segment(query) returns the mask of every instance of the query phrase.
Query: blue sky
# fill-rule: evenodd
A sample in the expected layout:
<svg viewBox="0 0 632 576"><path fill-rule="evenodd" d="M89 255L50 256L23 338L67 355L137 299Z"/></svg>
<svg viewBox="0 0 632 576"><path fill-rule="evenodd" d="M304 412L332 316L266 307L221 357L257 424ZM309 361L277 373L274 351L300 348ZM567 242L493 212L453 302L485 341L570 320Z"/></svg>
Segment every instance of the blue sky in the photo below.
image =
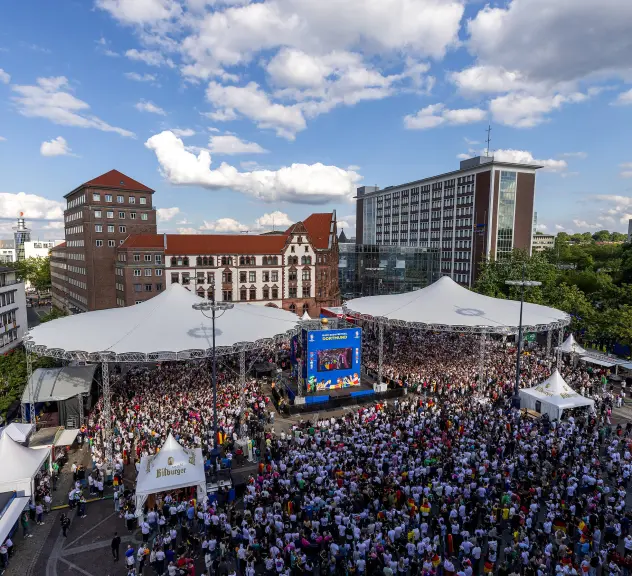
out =
<svg viewBox="0 0 632 576"><path fill-rule="evenodd" d="M316 211L336 209L343 226L355 227L353 194L357 185L392 185L455 169L461 157L481 153L488 124L492 126L492 148L499 159L540 162L546 167L538 174L536 207L543 232L625 230L631 213L632 152L628 127L632 121L632 4L613 0L576 0L507 0L486 5L479 1L449 0L115 0L40 2L0 4L0 237L8 235L16 213L23 210L40 237L61 237L62 196L84 181L115 168L155 189L161 231L195 233L252 231L286 225Z"/></svg>

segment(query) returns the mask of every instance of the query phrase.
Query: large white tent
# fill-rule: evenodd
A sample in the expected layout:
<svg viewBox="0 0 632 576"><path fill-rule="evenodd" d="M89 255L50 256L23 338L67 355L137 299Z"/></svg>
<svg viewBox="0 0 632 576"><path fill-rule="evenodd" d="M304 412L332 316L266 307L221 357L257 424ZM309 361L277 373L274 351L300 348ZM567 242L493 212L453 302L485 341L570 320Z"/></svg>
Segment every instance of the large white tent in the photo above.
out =
<svg viewBox="0 0 632 576"><path fill-rule="evenodd" d="M206 497L206 480L202 452L199 447L191 450L183 448L175 439L170 432L168 437L158 453L151 456L144 456L141 460L140 467L136 482L136 500L137 514L141 513L148 495L193 486L197 488L197 500L203 502Z"/></svg>
<svg viewBox="0 0 632 576"><path fill-rule="evenodd" d="M564 410L579 407L589 407L590 411L594 411L594 401L582 396L571 388L564 380L557 370L545 381L532 388L519 390L522 408L533 410L542 414L548 414L550 419L560 419Z"/></svg>
<svg viewBox="0 0 632 576"><path fill-rule="evenodd" d="M578 344L574 337L572 333L562 344L559 348L560 351L566 353L573 353L581 355L586 354L586 350Z"/></svg>
<svg viewBox="0 0 632 576"><path fill-rule="evenodd" d="M33 480L35 476L49 456L51 448L39 449L27 448L16 442L7 434L3 434L0 438L0 462L4 463L0 471L0 492L6 492L15 491L18 496L31 496Z"/></svg>
<svg viewBox="0 0 632 576"><path fill-rule="evenodd" d="M516 332L519 324L520 308L520 301L493 298L473 292L461 286L445 275L429 286L419 290L400 294L374 296L352 299L345 304L344 309L347 314L374 319L382 319L391 324L438 331L458 331L507 334ZM569 324L570 320L567 314L557 309L525 302L523 308L523 331L528 332L546 331Z"/></svg>
<svg viewBox="0 0 632 576"><path fill-rule="evenodd" d="M210 357L212 345L212 322L199 311L192 309L192 305L200 302L200 297L178 284L172 284L170 288L154 298L134 306L89 312L62 318L37 326L30 331L28 345L36 354L61 358L100 361L104 353L110 353L109 361L142 361L183 360ZM275 308L252 304L235 303L233 308L226 311L216 320L215 337L218 354L235 352L235 347L243 345L262 345L278 337L284 337L295 328L299 319L294 313Z"/></svg>

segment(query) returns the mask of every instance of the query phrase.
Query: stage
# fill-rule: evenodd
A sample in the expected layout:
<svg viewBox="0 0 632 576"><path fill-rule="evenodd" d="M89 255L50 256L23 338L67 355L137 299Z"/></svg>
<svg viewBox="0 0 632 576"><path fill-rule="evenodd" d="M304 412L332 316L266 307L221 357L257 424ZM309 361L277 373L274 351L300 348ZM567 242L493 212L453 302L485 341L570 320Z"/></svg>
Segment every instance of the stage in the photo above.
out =
<svg viewBox="0 0 632 576"><path fill-rule="evenodd" d="M363 377L359 386L353 386L345 388L306 393L303 397L298 396L298 381L287 374L283 381L288 400L290 414L331 410L346 406L358 405L401 396L405 393L402 388L389 390L378 394L374 390L374 383L371 379Z"/></svg>

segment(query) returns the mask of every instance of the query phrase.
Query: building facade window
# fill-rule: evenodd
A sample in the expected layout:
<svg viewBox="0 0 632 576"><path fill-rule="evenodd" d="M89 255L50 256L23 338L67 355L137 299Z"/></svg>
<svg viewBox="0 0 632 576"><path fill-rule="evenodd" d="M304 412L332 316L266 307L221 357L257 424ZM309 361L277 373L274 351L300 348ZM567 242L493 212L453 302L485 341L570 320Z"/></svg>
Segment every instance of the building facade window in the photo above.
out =
<svg viewBox="0 0 632 576"><path fill-rule="evenodd" d="M265 287L263 289L263 298L267 300L269 297L270 292L269 288Z"/></svg>
<svg viewBox="0 0 632 576"><path fill-rule="evenodd" d="M501 171L498 204L498 215L496 253L496 259L502 259L508 257L511 253L513 249L514 225L514 219L516 202L517 182L517 172L513 171Z"/></svg>
<svg viewBox="0 0 632 576"><path fill-rule="evenodd" d="M96 247L102 247L103 245L103 240L96 240Z"/></svg>
<svg viewBox="0 0 632 576"><path fill-rule="evenodd" d="M241 288L240 291L240 300L244 301L247 300L247 289L245 288Z"/></svg>
<svg viewBox="0 0 632 576"><path fill-rule="evenodd" d="M277 287L273 287L272 290L272 299L277 300L278 298L278 289Z"/></svg>
<svg viewBox="0 0 632 576"><path fill-rule="evenodd" d="M278 282L278 271L272 271L271 274L271 281L274 282Z"/></svg>
<svg viewBox="0 0 632 576"><path fill-rule="evenodd" d="M249 299L252 300L256 300L256 288L252 287L249 290Z"/></svg>
<svg viewBox="0 0 632 576"><path fill-rule="evenodd" d="M232 290L224 290L222 291L223 301L232 301L233 297L232 299L233 293L232 295Z"/></svg>
<svg viewBox="0 0 632 576"><path fill-rule="evenodd" d="M252 271L250 271L249 274L249 282L254 283L252 282L256 282L256 272Z"/></svg>

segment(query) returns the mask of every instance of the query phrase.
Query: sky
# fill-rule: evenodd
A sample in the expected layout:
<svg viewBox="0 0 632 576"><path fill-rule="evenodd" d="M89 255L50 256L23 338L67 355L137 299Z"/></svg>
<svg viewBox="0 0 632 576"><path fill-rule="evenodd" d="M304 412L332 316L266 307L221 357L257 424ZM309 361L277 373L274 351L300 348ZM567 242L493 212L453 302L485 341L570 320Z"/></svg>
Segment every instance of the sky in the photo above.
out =
<svg viewBox="0 0 632 576"><path fill-rule="evenodd" d="M632 3L613 0L502 0L486 4L477 0L38 0L0 3L0 197L0 237L10 237L16 216L22 210L38 238L63 238L63 196L82 183L114 168L154 189L161 233L253 232L284 227L313 213L336 209L339 226L354 234L356 189L360 185L395 185L457 169L460 159L481 154L486 149L487 127L491 126L491 149L497 159L542 164L536 180L536 206L540 232L592 232L603 229L625 231L632 214L632 34Z"/></svg>

